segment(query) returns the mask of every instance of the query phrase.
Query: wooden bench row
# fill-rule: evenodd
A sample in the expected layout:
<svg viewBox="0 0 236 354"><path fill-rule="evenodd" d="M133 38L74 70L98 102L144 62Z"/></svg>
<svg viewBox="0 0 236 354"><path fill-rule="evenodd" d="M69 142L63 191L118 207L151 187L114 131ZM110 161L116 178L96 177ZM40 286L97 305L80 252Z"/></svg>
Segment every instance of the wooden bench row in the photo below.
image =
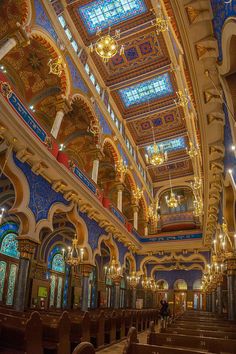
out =
<svg viewBox="0 0 236 354"><path fill-rule="evenodd" d="M135 325L140 331L148 328L150 321L157 321L158 315L157 310L133 310L101 311L92 313L68 312L64 312L60 317L58 312L51 314L45 314L36 312L30 313L18 313L6 310L0 313L0 347L12 348L30 354L42 354L43 350L52 351L58 354L69 354L75 347L79 343L83 341L91 341L97 349L106 345L111 344L125 337L130 326ZM37 333L37 337L32 336L32 329Z"/></svg>

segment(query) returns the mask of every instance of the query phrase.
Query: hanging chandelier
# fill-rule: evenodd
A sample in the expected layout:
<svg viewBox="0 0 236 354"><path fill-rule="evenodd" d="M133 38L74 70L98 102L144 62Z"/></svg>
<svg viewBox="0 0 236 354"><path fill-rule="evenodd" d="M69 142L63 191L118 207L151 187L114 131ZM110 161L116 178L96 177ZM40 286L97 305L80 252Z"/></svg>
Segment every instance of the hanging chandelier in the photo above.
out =
<svg viewBox="0 0 236 354"><path fill-rule="evenodd" d="M63 61L61 56L57 56L59 57L55 59L50 59L48 63L49 69L49 74L51 74L51 73L60 77L62 73L65 66L65 64L63 64Z"/></svg>
<svg viewBox="0 0 236 354"><path fill-rule="evenodd" d="M154 143L152 147L149 147L149 149L147 149L147 154L145 154L146 162L154 166L158 166L164 163L165 162L167 162L167 152L164 152L164 148L163 145L158 146L156 142L154 140Z"/></svg>
<svg viewBox="0 0 236 354"><path fill-rule="evenodd" d="M176 92L177 97L178 98L174 100L174 101L176 105L176 106L180 106L183 107L183 108L188 106L190 99L190 98L188 94L187 90L186 88L184 92L180 90Z"/></svg>
<svg viewBox="0 0 236 354"><path fill-rule="evenodd" d="M118 173L122 175L125 175L126 174L128 170L128 166L127 166L126 162L124 162L122 158L120 158L115 165L115 168Z"/></svg>
<svg viewBox="0 0 236 354"><path fill-rule="evenodd" d="M83 261L84 251L84 249L79 247L78 240L76 235L76 233L73 240L72 239L72 244L71 248L70 245L67 250L63 249L62 250L63 255L67 264L73 267L79 266Z"/></svg>
<svg viewBox="0 0 236 354"><path fill-rule="evenodd" d="M200 189L202 185L202 181L201 177L198 177L196 176L195 175L194 180L195 181L191 182L191 186L193 190L198 190Z"/></svg>
<svg viewBox="0 0 236 354"><path fill-rule="evenodd" d="M151 285L152 281L151 278L147 277L144 277L141 283L143 288L147 290L150 289L151 289Z"/></svg>
<svg viewBox="0 0 236 354"><path fill-rule="evenodd" d="M140 281L140 276L138 276L136 272L133 271L130 275L127 276L127 281L130 288L136 288Z"/></svg>
<svg viewBox="0 0 236 354"><path fill-rule="evenodd" d="M155 20L151 21L151 24L155 27L157 35L159 35L159 34L167 31L168 29L169 31L169 17L164 16L163 11L162 11L160 3L158 1L157 7L158 9L157 14ZM153 12L154 14L154 11Z"/></svg>
<svg viewBox="0 0 236 354"><path fill-rule="evenodd" d="M0 211L0 225L2 223L2 219L3 219L5 213L5 209L3 208L1 208Z"/></svg>
<svg viewBox="0 0 236 354"><path fill-rule="evenodd" d="M136 200L134 201L138 203L141 198L142 198L143 194L143 190L142 190L138 187L137 186L136 190L132 190L133 198Z"/></svg>
<svg viewBox="0 0 236 354"><path fill-rule="evenodd" d="M111 279L112 281L116 281L121 279L123 276L121 267L119 266L117 261L116 261L114 257L113 257L111 262L109 266L105 266L104 269L105 273L105 277Z"/></svg>
<svg viewBox="0 0 236 354"><path fill-rule="evenodd" d="M191 159L192 159L197 156L199 152L199 148L197 144L196 147L190 140L189 142L189 150L187 147L186 150L187 154L189 155Z"/></svg>
<svg viewBox="0 0 236 354"><path fill-rule="evenodd" d="M179 205L180 201L180 199L178 195L177 197L171 188L170 196L165 196L166 203L169 208L175 208Z"/></svg>
<svg viewBox="0 0 236 354"><path fill-rule="evenodd" d="M102 36L101 33L101 29L98 30L96 34L99 37L95 44L91 43L90 48L89 46L91 54L95 49L95 52L101 57L104 62L105 63L106 63L119 52L121 56L124 52L124 47L122 44L119 49L118 39L120 39L120 30L116 30L114 36L111 36L110 32L111 28L109 26L108 32L109 33Z"/></svg>
<svg viewBox="0 0 236 354"><path fill-rule="evenodd" d="M170 208L176 208L180 203L180 197L175 194L172 189L172 185L171 180L170 171L169 169L169 173L170 189L170 195L168 196L166 195L165 197L166 203L169 209Z"/></svg>

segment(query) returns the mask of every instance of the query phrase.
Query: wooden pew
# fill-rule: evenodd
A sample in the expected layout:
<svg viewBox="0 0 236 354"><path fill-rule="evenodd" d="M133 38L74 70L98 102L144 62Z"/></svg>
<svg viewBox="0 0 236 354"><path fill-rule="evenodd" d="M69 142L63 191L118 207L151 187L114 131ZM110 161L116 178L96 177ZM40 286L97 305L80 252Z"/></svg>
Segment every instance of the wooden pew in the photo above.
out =
<svg viewBox="0 0 236 354"><path fill-rule="evenodd" d="M186 329L186 328L194 330L204 330L215 331L232 332L236 330L236 329L234 326L228 325L222 326L204 325L199 324L199 326L197 323L193 323L186 325L183 324L178 322L176 322L170 326L173 328L177 328Z"/></svg>
<svg viewBox="0 0 236 354"><path fill-rule="evenodd" d="M138 343L137 332L136 328L132 327L131 327L128 334L127 340L124 347L123 354L206 354L206 352L204 351L197 350L197 351L189 349L179 348L175 348L163 346L152 345L144 344L140 344ZM208 354L213 354L209 352L208 352Z"/></svg>
<svg viewBox="0 0 236 354"><path fill-rule="evenodd" d="M161 332L164 333L170 333L177 334L190 335L204 337L224 338L225 339L236 339L236 332L227 332L219 331L199 330L196 329L196 330L184 328L175 328L169 327L165 329L161 329Z"/></svg>
<svg viewBox="0 0 236 354"><path fill-rule="evenodd" d="M95 350L92 344L88 342L83 342L79 344L74 350L72 354L95 354Z"/></svg>
<svg viewBox="0 0 236 354"><path fill-rule="evenodd" d="M43 347L46 353L51 352L58 354L70 354L70 333L71 323L69 317L68 312L64 311L60 317L54 317L50 315L46 315L42 316L43 326Z"/></svg>
<svg viewBox="0 0 236 354"><path fill-rule="evenodd" d="M116 340L119 340L125 337L125 311L123 310L121 311L116 311Z"/></svg>
<svg viewBox="0 0 236 354"><path fill-rule="evenodd" d="M104 311L100 311L100 313L98 313L90 314L90 339L91 343L96 347L94 348L100 348L104 346L104 330L105 324Z"/></svg>
<svg viewBox="0 0 236 354"><path fill-rule="evenodd" d="M176 348L176 347L185 348L205 350L209 351L213 353L222 353L220 352L235 354L236 352L236 340L219 338L203 337L205 338L195 336L191 336L178 334L166 333L168 334L162 333L156 333L152 332L148 334L148 338L147 343L152 345L165 346L170 346Z"/></svg>
<svg viewBox="0 0 236 354"><path fill-rule="evenodd" d="M72 351L79 343L83 342L87 342L90 341L90 321L89 314L88 312L80 313L75 313L71 312L70 311L69 316L71 323L70 337L71 347Z"/></svg>
<svg viewBox="0 0 236 354"><path fill-rule="evenodd" d="M33 354L43 354L42 335L42 324L40 316L38 312L32 312L28 318L24 318L15 316L16 315L2 314L0 315L1 321L1 327L0 346L4 348L8 348L16 350L20 353Z"/></svg>
<svg viewBox="0 0 236 354"><path fill-rule="evenodd" d="M116 312L114 311L111 312L113 313L105 313L105 321L104 328L105 340L105 344L110 344L115 343L116 339Z"/></svg>

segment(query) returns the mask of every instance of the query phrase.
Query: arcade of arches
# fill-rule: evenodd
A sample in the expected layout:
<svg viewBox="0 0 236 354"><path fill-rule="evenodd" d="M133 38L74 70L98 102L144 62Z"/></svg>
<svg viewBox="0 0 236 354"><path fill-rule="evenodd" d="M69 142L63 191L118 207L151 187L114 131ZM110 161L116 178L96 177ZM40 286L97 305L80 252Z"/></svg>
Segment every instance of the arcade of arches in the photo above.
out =
<svg viewBox="0 0 236 354"><path fill-rule="evenodd" d="M0 6L0 304L2 310L69 311L90 311L132 308L144 309L160 307L160 300L167 299L172 315L188 309L214 312L236 322L236 45L236 0L81 0L2 0ZM97 41L106 34L115 39L116 54L105 61L99 54Z"/></svg>

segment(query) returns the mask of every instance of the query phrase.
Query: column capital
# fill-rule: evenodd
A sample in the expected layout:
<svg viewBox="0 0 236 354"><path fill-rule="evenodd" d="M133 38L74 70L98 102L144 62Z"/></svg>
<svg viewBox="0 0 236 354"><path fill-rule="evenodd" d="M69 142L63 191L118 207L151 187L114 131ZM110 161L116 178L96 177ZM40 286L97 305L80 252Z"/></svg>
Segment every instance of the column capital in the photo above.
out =
<svg viewBox="0 0 236 354"><path fill-rule="evenodd" d="M125 188L122 182L117 182L115 186L117 191L122 191L123 192Z"/></svg>
<svg viewBox="0 0 236 354"><path fill-rule="evenodd" d="M236 257L235 255L231 255L233 256L229 258L226 258L225 263L226 265L227 275L235 275L236 273Z"/></svg>
<svg viewBox="0 0 236 354"><path fill-rule="evenodd" d="M101 149L99 148L93 148L95 149L90 150L93 160L97 160L101 161L103 159L104 155Z"/></svg>
<svg viewBox="0 0 236 354"><path fill-rule="evenodd" d="M135 204L133 204L131 205L133 212L139 212L139 205Z"/></svg>
<svg viewBox="0 0 236 354"><path fill-rule="evenodd" d="M82 273L84 277L88 277L93 270L94 269L94 265L87 263L81 263L80 266L81 273Z"/></svg>
<svg viewBox="0 0 236 354"><path fill-rule="evenodd" d="M65 114L66 114L70 111L72 110L71 104L70 103L66 97L62 95L60 95L56 97L55 108L56 106L56 112L61 111Z"/></svg>
<svg viewBox="0 0 236 354"><path fill-rule="evenodd" d="M26 238L19 236L18 238L17 236L18 244L18 248L20 253L20 257L23 258L27 259L31 259L39 242L36 241L30 238Z"/></svg>
<svg viewBox="0 0 236 354"><path fill-rule="evenodd" d="M15 39L18 45L22 46L22 47L26 46L30 44L30 39L25 29L21 24L17 22L16 25L16 29L8 36L9 38L11 37Z"/></svg>

